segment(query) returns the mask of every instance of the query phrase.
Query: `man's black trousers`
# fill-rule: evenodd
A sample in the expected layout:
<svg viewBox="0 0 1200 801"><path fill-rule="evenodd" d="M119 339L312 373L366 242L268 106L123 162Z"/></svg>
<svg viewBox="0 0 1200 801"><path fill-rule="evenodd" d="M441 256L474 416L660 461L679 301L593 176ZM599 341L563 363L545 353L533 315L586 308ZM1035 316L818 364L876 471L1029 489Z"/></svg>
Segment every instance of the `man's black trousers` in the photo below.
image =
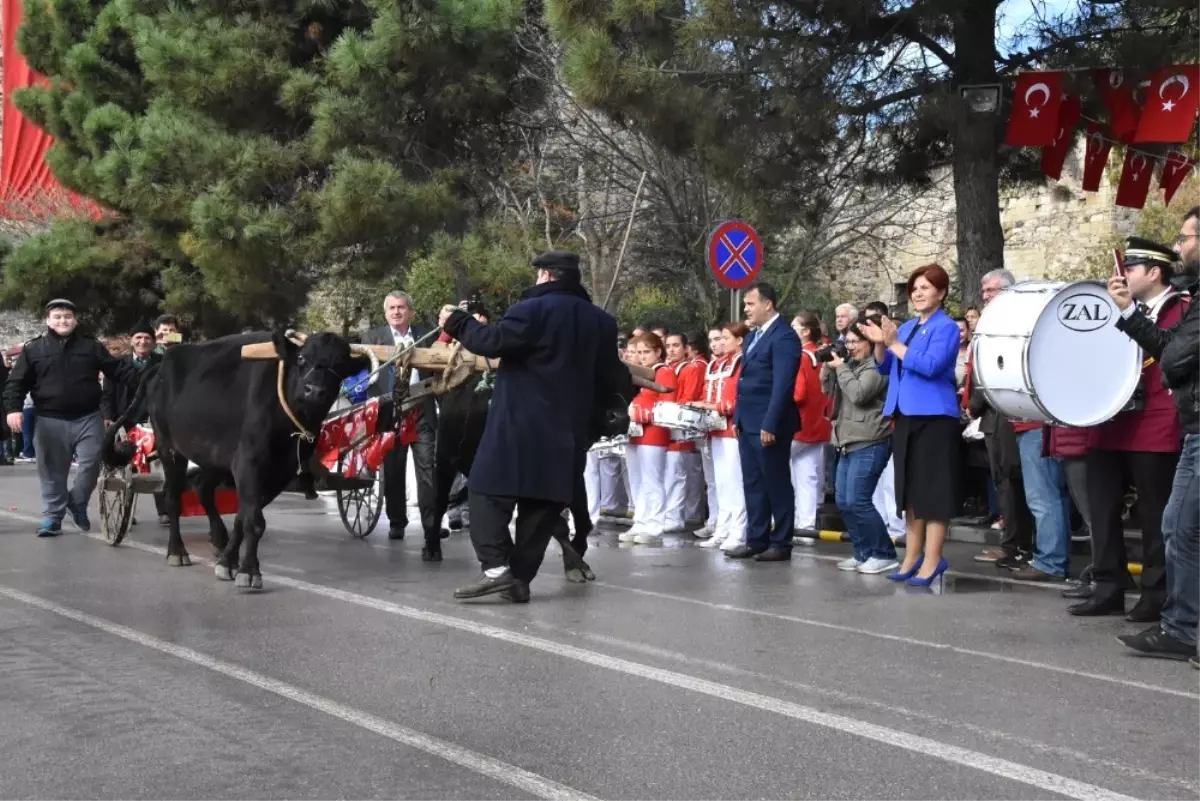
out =
<svg viewBox="0 0 1200 801"><path fill-rule="evenodd" d="M469 495L470 521L470 536L478 558L484 570L508 566L514 578L527 582L532 581L539 569L556 524L560 522L564 504L548 500L487 495L472 491ZM517 514L516 521L515 543L508 529L515 508Z"/></svg>

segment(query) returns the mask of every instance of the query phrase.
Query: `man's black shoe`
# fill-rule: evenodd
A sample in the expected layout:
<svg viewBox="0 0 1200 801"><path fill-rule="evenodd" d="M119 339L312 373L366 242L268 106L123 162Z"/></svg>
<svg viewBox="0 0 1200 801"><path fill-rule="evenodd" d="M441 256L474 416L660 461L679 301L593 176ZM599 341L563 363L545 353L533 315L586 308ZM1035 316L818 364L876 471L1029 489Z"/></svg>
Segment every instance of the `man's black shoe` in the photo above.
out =
<svg viewBox="0 0 1200 801"><path fill-rule="evenodd" d="M994 563L996 568L1014 571L1025 567L1029 562L1030 556L1025 553L1019 552L1016 554L1007 556L999 560Z"/></svg>
<svg viewBox="0 0 1200 801"><path fill-rule="evenodd" d="M1127 621L1138 623L1152 623L1161 620L1161 611L1165 603L1165 598L1161 594L1150 592L1143 592L1135 606L1131 609L1126 617Z"/></svg>
<svg viewBox="0 0 1200 801"><path fill-rule="evenodd" d="M503 575L493 578L483 574L477 581L454 590L454 598L459 599L467 599L476 598L503 592L513 587L517 580L507 570Z"/></svg>
<svg viewBox="0 0 1200 801"><path fill-rule="evenodd" d="M1189 645L1162 631L1160 626L1154 625L1137 634L1117 636L1117 640L1127 647L1145 656L1164 658L1186 661L1196 656L1195 646Z"/></svg>
<svg viewBox="0 0 1200 801"><path fill-rule="evenodd" d="M771 562L790 561L791 557L791 550L782 548L777 546L773 546L753 557L756 562Z"/></svg>
<svg viewBox="0 0 1200 801"><path fill-rule="evenodd" d="M401 526L391 526L389 529L388 536L389 540L403 540L405 535L405 527Z"/></svg>
<svg viewBox="0 0 1200 801"><path fill-rule="evenodd" d="M1068 613L1075 616L1091 616L1124 615L1125 610L1123 593L1103 595L1094 595L1084 602L1067 607Z"/></svg>
<svg viewBox="0 0 1200 801"><path fill-rule="evenodd" d="M501 597L513 603L522 604L529 603L530 599L530 591L528 583L523 581L514 579L512 586L501 593Z"/></svg>
<svg viewBox="0 0 1200 801"><path fill-rule="evenodd" d="M732 559L747 559L755 557L760 554L765 552L766 549L756 549L744 544L725 552L725 556Z"/></svg>
<svg viewBox="0 0 1200 801"><path fill-rule="evenodd" d="M1061 597L1069 599L1084 599L1092 597L1094 593L1094 587L1090 584L1082 584L1062 590Z"/></svg>
<svg viewBox="0 0 1200 801"><path fill-rule="evenodd" d="M422 548L422 562L437 562L439 563L443 561L442 551L441 551L440 547L431 548L428 545Z"/></svg>

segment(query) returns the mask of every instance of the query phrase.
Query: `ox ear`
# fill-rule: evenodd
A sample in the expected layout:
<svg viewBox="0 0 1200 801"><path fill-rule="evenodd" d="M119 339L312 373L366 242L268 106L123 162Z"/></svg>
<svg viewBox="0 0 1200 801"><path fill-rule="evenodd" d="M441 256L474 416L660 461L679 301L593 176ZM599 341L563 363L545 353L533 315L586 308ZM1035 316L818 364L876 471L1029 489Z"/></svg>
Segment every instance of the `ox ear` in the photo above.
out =
<svg viewBox="0 0 1200 801"><path fill-rule="evenodd" d="M276 353L281 360L289 363L294 362L299 350L298 346L290 339L286 336L286 330L282 328L275 328L272 335L272 340Z"/></svg>

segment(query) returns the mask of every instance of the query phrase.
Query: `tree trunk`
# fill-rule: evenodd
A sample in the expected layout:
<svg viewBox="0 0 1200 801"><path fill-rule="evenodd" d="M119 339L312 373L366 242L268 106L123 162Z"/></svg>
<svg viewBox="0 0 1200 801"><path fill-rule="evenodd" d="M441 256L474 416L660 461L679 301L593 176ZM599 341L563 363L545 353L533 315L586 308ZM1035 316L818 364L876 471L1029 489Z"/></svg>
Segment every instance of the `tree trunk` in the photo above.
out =
<svg viewBox="0 0 1200 801"><path fill-rule="evenodd" d="M953 143L957 265L965 303L977 303L980 299L980 280L985 273L1004 267L1004 244L999 205L998 133L997 114L1002 114L1003 104L996 114L973 112L955 96L951 98L954 139ZM954 21L956 95L958 85L995 83L997 79L994 57L995 47L996 3L990 0L964 4Z"/></svg>

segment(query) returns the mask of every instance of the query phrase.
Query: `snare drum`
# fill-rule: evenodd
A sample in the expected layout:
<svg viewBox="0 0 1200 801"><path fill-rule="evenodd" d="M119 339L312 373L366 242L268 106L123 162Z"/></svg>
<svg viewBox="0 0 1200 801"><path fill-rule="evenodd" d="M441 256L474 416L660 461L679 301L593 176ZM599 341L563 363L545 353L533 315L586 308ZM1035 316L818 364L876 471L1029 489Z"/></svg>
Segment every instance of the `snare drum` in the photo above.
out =
<svg viewBox="0 0 1200 801"><path fill-rule="evenodd" d="M1100 281L1071 282L1031 281L1013 285L994 298L982 312L973 337L973 380L993 408L1012 419L1085 427L1093 426L1111 419L1127 404L1138 386L1142 369L1141 349L1114 325L1120 313Z"/></svg>
<svg viewBox="0 0 1200 801"><path fill-rule="evenodd" d="M653 408L653 421L655 425L675 430L692 430L703 429L705 425L705 414L703 410L696 409L671 402L659 402Z"/></svg>

